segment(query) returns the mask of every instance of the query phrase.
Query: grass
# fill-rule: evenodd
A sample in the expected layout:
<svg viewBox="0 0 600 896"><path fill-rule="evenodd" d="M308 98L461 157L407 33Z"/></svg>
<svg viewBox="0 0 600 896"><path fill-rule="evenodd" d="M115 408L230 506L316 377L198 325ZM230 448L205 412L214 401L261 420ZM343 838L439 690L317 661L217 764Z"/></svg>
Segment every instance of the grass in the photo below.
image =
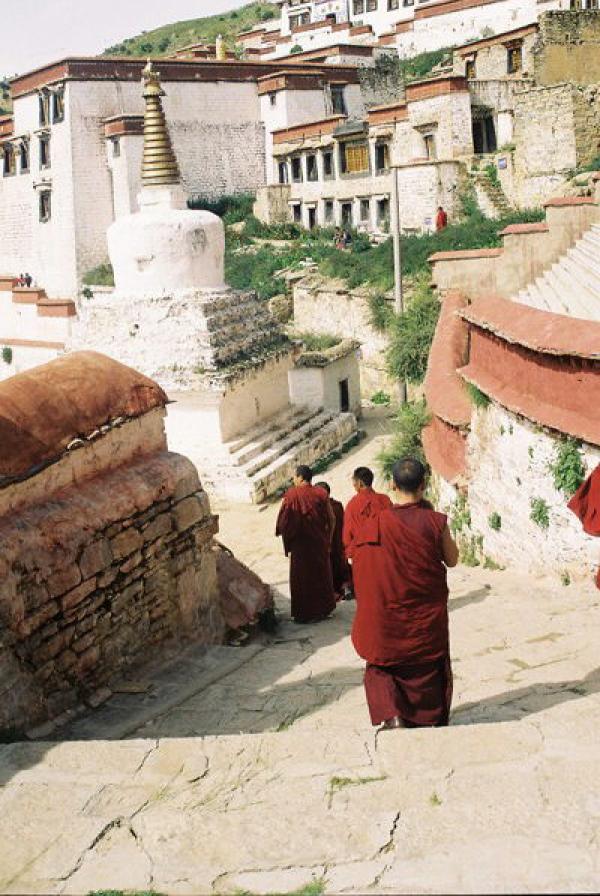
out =
<svg viewBox="0 0 600 896"><path fill-rule="evenodd" d="M502 526L502 520L500 514L495 511L490 514L488 519L488 523L491 529L495 531L499 531Z"/></svg>
<svg viewBox="0 0 600 896"><path fill-rule="evenodd" d="M485 408L489 406L491 400L488 395L483 392L475 385L471 383L467 383L467 390L470 398L473 404L476 408Z"/></svg>
<svg viewBox="0 0 600 896"><path fill-rule="evenodd" d="M339 344L342 340L342 338L334 335L321 333L320 334L310 333L294 333L292 336L293 339L302 341L306 351L311 352L323 352Z"/></svg>
<svg viewBox="0 0 600 896"><path fill-rule="evenodd" d="M530 518L538 527L548 530L550 522L550 509L546 501L542 498L538 497L531 498L530 507Z"/></svg>
<svg viewBox="0 0 600 896"><path fill-rule="evenodd" d="M333 794L349 786L359 786L365 784L386 780L388 776L382 775L384 776L361 777L355 778L341 777L335 776L330 779L329 784L329 793Z"/></svg>
<svg viewBox="0 0 600 896"><path fill-rule="evenodd" d="M389 346L386 357L388 373L396 379L417 385L423 382L426 373L429 354L441 308L440 303L434 294L425 275L419 278L413 299L402 314L391 316L389 326Z"/></svg>
<svg viewBox="0 0 600 896"><path fill-rule="evenodd" d="M90 286L114 286L114 274L112 266L109 262L105 262L87 272L83 277L83 284Z"/></svg>
<svg viewBox="0 0 600 896"><path fill-rule="evenodd" d="M564 438L557 443L554 460L550 467L555 488L570 498L577 490L584 481L586 474L586 467L580 450L581 443L571 438Z"/></svg>
<svg viewBox="0 0 600 896"><path fill-rule="evenodd" d="M125 40L106 49L103 55L122 55L135 57L151 55L168 55L185 46L198 43L213 44L220 33L224 39L226 44L231 48L235 47L237 35L261 23L265 23L277 17L277 9L268 2L252 2L240 8L219 15L207 16L166 25Z"/></svg>

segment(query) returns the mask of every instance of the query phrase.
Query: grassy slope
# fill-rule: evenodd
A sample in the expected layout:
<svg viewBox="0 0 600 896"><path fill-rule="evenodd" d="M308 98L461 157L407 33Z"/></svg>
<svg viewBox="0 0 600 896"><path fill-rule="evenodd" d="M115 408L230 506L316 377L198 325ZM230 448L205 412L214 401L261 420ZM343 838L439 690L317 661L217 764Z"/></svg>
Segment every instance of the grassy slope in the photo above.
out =
<svg viewBox="0 0 600 896"><path fill-rule="evenodd" d="M213 43L220 33L228 44L233 45L238 34L261 22L267 22L277 16L277 8L265 2L252 2L236 10L216 15L170 24L125 40L105 50L105 55L115 54L137 56L166 54L185 46L196 43Z"/></svg>

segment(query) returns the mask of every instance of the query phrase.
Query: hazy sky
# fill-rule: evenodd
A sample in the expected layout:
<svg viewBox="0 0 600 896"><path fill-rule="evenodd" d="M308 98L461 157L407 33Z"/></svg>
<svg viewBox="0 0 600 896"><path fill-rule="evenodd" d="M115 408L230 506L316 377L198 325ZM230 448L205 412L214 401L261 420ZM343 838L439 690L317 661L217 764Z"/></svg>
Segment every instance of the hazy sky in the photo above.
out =
<svg viewBox="0 0 600 896"><path fill-rule="evenodd" d="M21 73L68 55L93 55L127 37L172 22L215 14L245 5L250 0L0 0L0 76L10 76Z"/></svg>

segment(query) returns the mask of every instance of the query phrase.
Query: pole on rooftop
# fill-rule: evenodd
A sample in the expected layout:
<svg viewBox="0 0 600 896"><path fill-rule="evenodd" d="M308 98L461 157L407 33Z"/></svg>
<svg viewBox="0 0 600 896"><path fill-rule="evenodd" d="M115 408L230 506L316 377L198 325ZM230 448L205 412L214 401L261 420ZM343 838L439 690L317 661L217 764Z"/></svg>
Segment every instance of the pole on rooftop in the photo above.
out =
<svg viewBox="0 0 600 896"><path fill-rule="evenodd" d="M394 283L394 312L401 315L404 311L404 304L401 259L401 228L399 178L398 166L392 166L391 224L393 241ZM399 397L402 404L407 403L407 385L402 381L399 385Z"/></svg>

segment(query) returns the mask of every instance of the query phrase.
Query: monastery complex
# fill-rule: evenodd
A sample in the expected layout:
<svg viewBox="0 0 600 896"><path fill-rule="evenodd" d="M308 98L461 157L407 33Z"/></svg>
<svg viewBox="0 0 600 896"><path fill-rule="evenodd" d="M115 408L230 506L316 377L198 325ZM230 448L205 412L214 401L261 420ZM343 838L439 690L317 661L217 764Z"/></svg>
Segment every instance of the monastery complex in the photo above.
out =
<svg viewBox="0 0 600 896"><path fill-rule="evenodd" d="M600 462L600 174L600 15L594 3L546 0L277 0L279 17L240 35L236 52L197 44L151 61L122 57L66 58L11 79L12 113L0 119L0 441L8 448L0 453L0 694L0 727L4 732L47 731L108 700L115 679L159 645L216 644L273 613L271 590L216 541L218 522L210 501L239 506L265 503L283 492L299 463L328 465L359 445L365 409L376 395L400 391L386 369L387 336L369 314L371 295L322 278L309 257L288 281L287 317L254 290L232 288L225 274L226 226L203 206L225 197L254 196L254 216L265 225L299 225L295 232L341 228L373 247L385 242L398 223L398 238L433 235L440 207L451 225L464 220L465 196L487 221L534 210L536 219L503 227L496 247L433 253L428 260L427 287L440 307L424 382L409 389L410 403L427 402L421 443L432 472L432 499L455 523L462 554L492 570L505 565L569 583L591 578L597 568L597 541L582 532L549 468L566 444L588 473ZM406 79L404 66L418 54L444 50L427 75ZM332 347L308 351L298 334L334 337ZM115 285L89 284L90 271L111 269Z"/></svg>

